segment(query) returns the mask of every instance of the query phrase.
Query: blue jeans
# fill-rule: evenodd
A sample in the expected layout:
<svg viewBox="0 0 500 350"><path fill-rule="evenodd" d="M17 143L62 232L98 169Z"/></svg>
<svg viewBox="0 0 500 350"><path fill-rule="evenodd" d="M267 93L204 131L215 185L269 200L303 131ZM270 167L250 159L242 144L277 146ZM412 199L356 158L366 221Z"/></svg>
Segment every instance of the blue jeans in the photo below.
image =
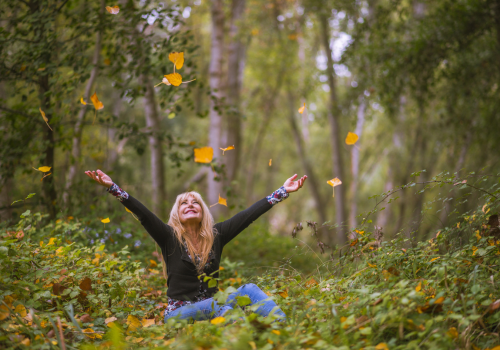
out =
<svg viewBox="0 0 500 350"><path fill-rule="evenodd" d="M165 316L165 324L169 318L177 317L180 319L209 320L223 315L234 307L237 303L236 297L245 295L249 297L251 301L251 305L255 304L260 305L255 312L263 317L268 316L275 307L276 307L273 315L279 316L279 320L285 320L286 316L283 311L279 308L275 302L269 299L269 298L257 285L250 283L251 284L246 284L238 288L237 291L229 295L225 305L220 305L212 298L207 299L190 305L183 306L173 311Z"/></svg>

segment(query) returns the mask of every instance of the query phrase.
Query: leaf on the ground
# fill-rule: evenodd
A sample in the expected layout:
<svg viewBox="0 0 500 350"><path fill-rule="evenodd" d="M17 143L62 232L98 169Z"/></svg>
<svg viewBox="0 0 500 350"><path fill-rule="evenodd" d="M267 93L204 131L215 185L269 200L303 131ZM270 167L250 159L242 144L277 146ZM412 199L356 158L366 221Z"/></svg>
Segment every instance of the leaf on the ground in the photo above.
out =
<svg viewBox="0 0 500 350"><path fill-rule="evenodd" d="M194 157L195 162L202 163L209 163L212 161L213 157L213 151L212 147L204 147L200 148L194 148Z"/></svg>
<svg viewBox="0 0 500 350"><path fill-rule="evenodd" d="M215 325L225 322L225 318L223 317L217 317L213 319L210 322L210 323Z"/></svg>
<svg viewBox="0 0 500 350"><path fill-rule="evenodd" d="M0 306L0 321L5 319L10 316L10 311L7 306L6 306L2 304Z"/></svg>
<svg viewBox="0 0 500 350"><path fill-rule="evenodd" d="M379 350L389 350L389 348L387 344L385 343L380 343L374 347L376 348L374 349Z"/></svg>
<svg viewBox="0 0 500 350"><path fill-rule="evenodd" d="M305 283L306 288L309 288L318 284L316 280L313 278L312 278L306 282L306 285Z"/></svg>
<svg viewBox="0 0 500 350"><path fill-rule="evenodd" d="M348 132L348 134L345 140L345 143L348 145L353 145L357 142L359 138L357 134L350 132Z"/></svg>
<svg viewBox="0 0 500 350"><path fill-rule="evenodd" d="M368 263L368 266L372 268L377 268L377 265L375 264Z"/></svg>
<svg viewBox="0 0 500 350"><path fill-rule="evenodd" d="M133 315L129 315L127 318L126 324L129 325L129 330L133 331L137 329L142 327L142 323L134 316Z"/></svg>
<svg viewBox="0 0 500 350"><path fill-rule="evenodd" d="M115 5L117 6L111 6L113 7L107 6L106 5L106 10L111 14L115 15L119 13L120 9L119 10L119 6Z"/></svg>
<svg viewBox="0 0 500 350"><path fill-rule="evenodd" d="M96 110L99 110L104 108L104 107L103 103L99 100L96 91L91 97L92 102Z"/></svg>
<svg viewBox="0 0 500 350"><path fill-rule="evenodd" d="M109 216L108 218L102 219L101 222L105 224L105 223L109 223L110 221Z"/></svg>
<svg viewBox="0 0 500 350"><path fill-rule="evenodd" d="M456 328L455 327L451 327L447 332L447 333L450 337L454 339L458 337L459 334Z"/></svg>
<svg viewBox="0 0 500 350"><path fill-rule="evenodd" d="M47 246L54 245L56 240L56 239L57 238L54 237L50 238L48 243Z"/></svg>
<svg viewBox="0 0 500 350"><path fill-rule="evenodd" d="M89 277L85 277L80 283L79 287L81 287L79 288L85 291L89 291L92 290L92 282L90 278Z"/></svg>
<svg viewBox="0 0 500 350"><path fill-rule="evenodd" d="M146 328L150 326L155 325L155 320L154 318L152 319L143 319L141 322L143 327Z"/></svg>
<svg viewBox="0 0 500 350"><path fill-rule="evenodd" d="M169 60L173 63L175 64L176 69L181 69L184 63L184 52L173 52L169 54Z"/></svg>
<svg viewBox="0 0 500 350"><path fill-rule="evenodd" d="M440 297L434 301L434 304L440 304L444 302L445 298L444 297Z"/></svg>
<svg viewBox="0 0 500 350"><path fill-rule="evenodd" d="M304 110L305 112L306 105L304 102L303 106L298 109L298 112L301 114L303 114Z"/></svg>
<svg viewBox="0 0 500 350"><path fill-rule="evenodd" d="M43 118L43 119L46 123L49 128L49 129L53 131L48 123L48 118L47 118L45 113L42 109L41 111L41 107L39 107L39 110Z"/></svg>
<svg viewBox="0 0 500 350"><path fill-rule="evenodd" d="M270 159L269 162L269 166L273 165L272 164L272 159Z"/></svg>
<svg viewBox="0 0 500 350"><path fill-rule="evenodd" d="M286 290L278 293L281 297L286 298L288 297L288 294Z"/></svg>
<svg viewBox="0 0 500 350"><path fill-rule="evenodd" d="M475 233L475 235L478 241L481 239L481 236L478 229Z"/></svg>
<svg viewBox="0 0 500 350"><path fill-rule="evenodd" d="M223 152L223 156L224 154L224 152L229 150L233 150L235 149L234 145L230 146L226 147L228 148L220 148Z"/></svg>
<svg viewBox="0 0 500 350"><path fill-rule="evenodd" d="M168 81L170 84L177 87L178 85L179 87L182 82L182 76L178 73L170 73L172 74L164 75L164 76Z"/></svg>
<svg viewBox="0 0 500 350"><path fill-rule="evenodd" d="M81 104L86 105L88 104L83 100L83 98L82 96L80 100Z"/></svg>
<svg viewBox="0 0 500 350"><path fill-rule="evenodd" d="M415 291L419 292L420 290L421 292L422 286L422 282L419 282L415 289Z"/></svg>
<svg viewBox="0 0 500 350"><path fill-rule="evenodd" d="M279 330L272 330L271 332L277 335L280 335L281 334Z"/></svg>

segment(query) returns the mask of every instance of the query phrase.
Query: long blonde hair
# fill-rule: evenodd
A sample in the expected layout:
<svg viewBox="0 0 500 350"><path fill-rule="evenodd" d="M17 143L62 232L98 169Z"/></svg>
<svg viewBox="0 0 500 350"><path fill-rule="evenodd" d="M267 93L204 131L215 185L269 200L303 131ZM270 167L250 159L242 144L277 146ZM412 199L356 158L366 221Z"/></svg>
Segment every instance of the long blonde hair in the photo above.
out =
<svg viewBox="0 0 500 350"><path fill-rule="evenodd" d="M198 273L202 273L204 266L208 261L210 252L215 238L214 225L214 220L210 212L208 207L203 200L200 194L194 191L183 193L177 196L175 203L171 210L168 223L173 229L180 246L183 250L183 241L185 241L187 246L188 252L192 259L197 269ZM202 208L202 220L200 224L200 235L201 245L199 251L195 251L194 245L189 235L186 234L184 227L180 221L179 214L179 207L181 203L189 197L194 197L198 202ZM161 256L164 277L167 278L167 272L165 260ZM196 255L200 259L195 259Z"/></svg>

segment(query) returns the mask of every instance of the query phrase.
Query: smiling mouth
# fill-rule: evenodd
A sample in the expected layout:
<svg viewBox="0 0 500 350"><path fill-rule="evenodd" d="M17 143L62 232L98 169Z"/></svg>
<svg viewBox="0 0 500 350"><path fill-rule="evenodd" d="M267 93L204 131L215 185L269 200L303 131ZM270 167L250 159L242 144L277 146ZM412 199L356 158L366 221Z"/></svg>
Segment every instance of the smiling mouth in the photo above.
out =
<svg viewBox="0 0 500 350"><path fill-rule="evenodd" d="M189 210L184 213L186 214L191 213L195 213L196 215L196 211L192 210Z"/></svg>

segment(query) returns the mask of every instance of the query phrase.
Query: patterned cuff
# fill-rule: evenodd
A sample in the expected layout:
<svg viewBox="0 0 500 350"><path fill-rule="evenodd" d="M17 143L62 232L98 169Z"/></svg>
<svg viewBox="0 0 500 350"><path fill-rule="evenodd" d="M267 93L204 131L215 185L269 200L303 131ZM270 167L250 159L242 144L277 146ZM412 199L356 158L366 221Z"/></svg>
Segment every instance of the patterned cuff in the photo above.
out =
<svg viewBox="0 0 500 350"><path fill-rule="evenodd" d="M129 194L123 190L117 185L114 182L113 185L109 188L106 190L114 196L120 201L122 201L129 198Z"/></svg>
<svg viewBox="0 0 500 350"><path fill-rule="evenodd" d="M274 191L271 195L266 197L267 201L272 205L274 205L280 202L288 197L289 195L285 189L284 186L283 186L278 189L279 190Z"/></svg>

